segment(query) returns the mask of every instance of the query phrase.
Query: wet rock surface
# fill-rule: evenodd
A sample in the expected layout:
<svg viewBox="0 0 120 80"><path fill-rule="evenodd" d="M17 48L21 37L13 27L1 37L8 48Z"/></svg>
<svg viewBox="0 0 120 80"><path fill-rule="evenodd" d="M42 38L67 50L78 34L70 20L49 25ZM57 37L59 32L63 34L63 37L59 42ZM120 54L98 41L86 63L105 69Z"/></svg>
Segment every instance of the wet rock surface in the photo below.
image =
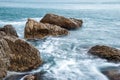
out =
<svg viewBox="0 0 120 80"><path fill-rule="evenodd" d="M107 46L101 45L103 46L97 45L95 46L94 46L87 52L90 53L93 55L97 56L101 58L107 59L109 61L116 62L120 62L120 50Z"/></svg>
<svg viewBox="0 0 120 80"><path fill-rule="evenodd" d="M68 33L68 31L67 30L60 27L59 26L46 23L44 24L45 23L40 23L34 20L30 19L28 19L28 20L25 27L24 36L26 39L37 39L35 38L39 39L44 38L48 36L61 36L69 34Z"/></svg>
<svg viewBox="0 0 120 80"><path fill-rule="evenodd" d="M54 14L46 14L40 22L52 24L60 26L63 28L65 28L69 30L74 29L76 29L82 26L83 21L78 19L72 18L65 18L65 17Z"/></svg>

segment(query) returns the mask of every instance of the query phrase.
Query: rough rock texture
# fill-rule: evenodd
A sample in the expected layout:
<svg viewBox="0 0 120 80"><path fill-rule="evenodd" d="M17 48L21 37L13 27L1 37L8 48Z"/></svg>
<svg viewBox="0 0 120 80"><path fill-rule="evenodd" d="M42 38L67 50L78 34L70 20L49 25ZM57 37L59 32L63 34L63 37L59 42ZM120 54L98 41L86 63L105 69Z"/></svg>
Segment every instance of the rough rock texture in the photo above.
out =
<svg viewBox="0 0 120 80"><path fill-rule="evenodd" d="M120 70L118 69L109 69L102 71L103 74L107 76L109 80L120 80Z"/></svg>
<svg viewBox="0 0 120 80"><path fill-rule="evenodd" d="M46 14L40 22L52 24L60 26L63 28L65 28L69 30L72 29L76 29L82 26L83 21L78 19L70 18L65 18L65 17L53 14Z"/></svg>
<svg viewBox="0 0 120 80"><path fill-rule="evenodd" d="M67 30L60 27L56 25L53 25L45 23L45 24L37 22L37 21L30 19L28 19L28 20L25 27L25 32L24 30L25 34L24 32L24 37L27 39L43 38L49 36L58 36L67 35L68 33L68 31Z"/></svg>
<svg viewBox="0 0 120 80"><path fill-rule="evenodd" d="M7 75L6 71L8 70L13 71L26 71L37 68L41 63L42 65L42 61L39 55L40 55L39 51L34 47L30 44L21 39L19 39L15 30L12 26L8 26L8 25L3 28L0 28L0 80Z"/></svg>
<svg viewBox="0 0 120 80"><path fill-rule="evenodd" d="M6 41L5 40L0 38L0 78L2 78L6 76L6 72L10 62L9 61L9 54L8 56L9 52L9 51L11 51L9 48L9 47Z"/></svg>
<svg viewBox="0 0 120 80"><path fill-rule="evenodd" d="M110 47L106 46L103 46L97 45L93 47L87 52L97 56L108 60L109 61L116 62L120 62L120 50Z"/></svg>
<svg viewBox="0 0 120 80"><path fill-rule="evenodd" d="M5 36L1 39L0 40L0 62L1 60L0 67L0 73L1 71L0 77L4 75L6 71L6 70L15 71L26 71L37 68L41 63L42 65L42 61L39 55L40 54L38 50L31 45L24 41L15 37Z"/></svg>
<svg viewBox="0 0 120 80"><path fill-rule="evenodd" d="M39 51L31 45L24 41L20 39L13 37L15 38L7 36L3 38L5 39L3 40L6 40L11 51L11 54L9 51L10 63L10 67L9 65L8 70L17 71L27 71L38 67L42 62L42 60L41 60L39 55Z"/></svg>
<svg viewBox="0 0 120 80"><path fill-rule="evenodd" d="M6 35L10 36L14 36L18 37L17 33L15 29L12 25L6 25L2 28L0 28L0 33L1 31L5 32Z"/></svg>
<svg viewBox="0 0 120 80"><path fill-rule="evenodd" d="M4 78L7 74L7 69L4 61L0 59L0 80L2 80L2 78Z"/></svg>

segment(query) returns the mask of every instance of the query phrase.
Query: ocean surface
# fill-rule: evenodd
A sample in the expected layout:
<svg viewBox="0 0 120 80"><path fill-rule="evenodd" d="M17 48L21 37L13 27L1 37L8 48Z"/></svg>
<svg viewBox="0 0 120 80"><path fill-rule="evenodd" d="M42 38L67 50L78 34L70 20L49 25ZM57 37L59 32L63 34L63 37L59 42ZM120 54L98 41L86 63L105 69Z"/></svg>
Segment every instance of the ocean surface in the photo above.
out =
<svg viewBox="0 0 120 80"><path fill-rule="evenodd" d="M43 71L44 72L44 76L43 80L108 80L106 76L101 73L101 69L103 68L112 67L118 67L120 66L119 62L118 64L107 62L106 60L95 57L87 53L89 49L93 46L98 45L106 45L120 49L120 3L115 2L93 3L86 2L80 3L75 2L71 3L64 2L58 3L60 2L50 2L52 3L44 2L11 2L6 0L6 2L1 0L0 5L0 26L2 27L7 24L12 24L15 28L16 29L18 34L21 39L24 39L24 30L25 24L28 18L30 18L34 19L38 21L47 13L52 13L60 15L67 17L71 17L84 20L83 21L83 26L77 30L72 30L68 36L60 37L48 37L42 40L38 40L28 41L29 43L34 45L40 52L40 54L44 62L44 64L38 68L38 69L27 72L22 73L20 72L14 72L8 71L8 75L21 74L30 73L34 74L34 73ZM22 77L20 80L24 78Z"/></svg>

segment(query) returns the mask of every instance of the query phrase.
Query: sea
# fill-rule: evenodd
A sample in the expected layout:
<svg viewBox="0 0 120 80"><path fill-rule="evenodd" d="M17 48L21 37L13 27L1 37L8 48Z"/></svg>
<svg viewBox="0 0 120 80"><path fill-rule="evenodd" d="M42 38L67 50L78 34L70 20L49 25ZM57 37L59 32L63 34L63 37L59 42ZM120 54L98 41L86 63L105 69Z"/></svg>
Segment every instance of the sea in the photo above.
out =
<svg viewBox="0 0 120 80"><path fill-rule="evenodd" d="M32 40L31 41L25 40L37 48L40 52L40 56L41 56L44 63L36 69L28 72L18 72L8 71L8 76L25 74L27 73L34 74L38 72L43 72L43 78L39 79L41 80L110 80L103 74L102 74L101 70L105 68L116 67L114 68L120 67L120 63L116 63L108 62L104 59L90 55L91 54L87 53L89 49L93 46L98 45L105 45L120 49L120 2L114 2L114 0L113 1L113 2L106 0L108 2L88 2L79 2L80 0L74 2L74 0L70 2L68 1L62 2L58 1L47 2L41 1L43 2L37 1L39 2L32 1L32 2L28 0L29 1L9 0L0 0L0 27L2 27L7 24L9 24L13 25L17 32L20 38L24 40L24 32L25 24L28 18L31 18L37 21L39 21L43 18L45 14L50 13L51 13L71 18L83 19L83 23L82 27L76 30L71 30L69 35L61 37L53 37L51 36L44 39ZM13 79L16 80L23 80L24 76L19 78ZM10 79L6 79L4 80L8 80Z"/></svg>

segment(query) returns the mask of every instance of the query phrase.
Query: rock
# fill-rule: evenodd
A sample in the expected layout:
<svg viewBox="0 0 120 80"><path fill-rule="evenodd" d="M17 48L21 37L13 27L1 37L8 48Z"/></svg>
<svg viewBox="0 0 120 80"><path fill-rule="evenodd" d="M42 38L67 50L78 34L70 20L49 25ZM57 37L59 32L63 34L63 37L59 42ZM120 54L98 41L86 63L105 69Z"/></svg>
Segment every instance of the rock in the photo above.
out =
<svg viewBox="0 0 120 80"><path fill-rule="evenodd" d="M8 70L13 71L29 71L29 70L37 68L42 62L42 61L39 55L40 55L39 51L31 45L24 41L20 39L15 37L5 36L3 39L7 42L9 47L11 51L10 53L9 51L10 63L10 67L9 65Z"/></svg>
<svg viewBox="0 0 120 80"><path fill-rule="evenodd" d="M9 36L14 36L18 37L17 33L15 29L12 25L6 25L2 28L0 28L0 33L1 31L5 32L4 36L5 34Z"/></svg>
<svg viewBox="0 0 120 80"><path fill-rule="evenodd" d="M53 14L46 14L40 22L52 24L60 26L63 28L65 28L69 30L74 29L76 29L82 26L83 21L78 19L70 18L65 18L65 17Z"/></svg>
<svg viewBox="0 0 120 80"><path fill-rule="evenodd" d="M28 20L25 27L25 29L24 33L25 31L24 36L26 39L32 39L41 38L39 39L49 36L61 36L69 34L68 33L68 31L67 30L60 27L56 25L49 24L45 23L45 24L37 22L37 21L30 19L28 19Z"/></svg>
<svg viewBox="0 0 120 80"><path fill-rule="evenodd" d="M23 78L23 80L56 80L53 76L49 75L47 75L47 71L39 71L41 72L37 72L33 74L26 74Z"/></svg>
<svg viewBox="0 0 120 80"><path fill-rule="evenodd" d="M15 30L12 26L6 25L8 26L3 27L5 28L0 28L0 80L2 80L2 78L4 78L7 74L7 70L12 71L21 71L19 72L28 71L36 68L42 64L42 61L40 56L40 52L34 47L30 44L21 39L19 39Z"/></svg>
<svg viewBox="0 0 120 80"><path fill-rule="evenodd" d="M5 65L5 62L1 60L0 61L0 80L6 76L7 74L7 69ZM3 66L2 67L2 65L3 65ZM4 68L4 66L5 66L5 67Z"/></svg>
<svg viewBox="0 0 120 80"><path fill-rule="evenodd" d="M6 41L4 39L0 39L0 79L6 76L7 74L6 73L8 72L6 72L10 62L9 59L9 55L8 55L10 50L8 45Z"/></svg>
<svg viewBox="0 0 120 80"><path fill-rule="evenodd" d="M120 50L107 46L103 46L97 45L93 47L87 52L90 53L101 58L107 59L109 61L116 62L120 62Z"/></svg>
<svg viewBox="0 0 120 80"><path fill-rule="evenodd" d="M31 45L26 42L25 41L13 36L14 37L9 36L5 36L1 39L0 40L0 59L2 62L0 65L0 70L1 68L4 69L4 67L6 71L7 69L11 71L26 71L37 68L41 63L42 65L42 61L39 55L40 55L39 51Z"/></svg>
<svg viewBox="0 0 120 80"><path fill-rule="evenodd" d="M32 75L29 75L25 76L24 80L36 80L34 75L30 74Z"/></svg>
<svg viewBox="0 0 120 80"><path fill-rule="evenodd" d="M35 80L55 80L57 79L53 77L55 76L50 75L48 75L50 74L44 71L40 71L42 72L38 72L34 74Z"/></svg>
<svg viewBox="0 0 120 80"><path fill-rule="evenodd" d="M4 36L6 36L6 33L4 31L0 31L0 39Z"/></svg>
<svg viewBox="0 0 120 80"><path fill-rule="evenodd" d="M8 45L7 41L6 41L2 38L7 35L14 36L18 37L16 32L14 28L10 25L7 25L2 28L0 28L0 79L4 78L7 74L7 70L9 65L10 65L10 61L8 60L10 60L9 55L10 52L11 54L11 51Z"/></svg>
<svg viewBox="0 0 120 80"><path fill-rule="evenodd" d="M120 70L118 69L107 69L101 72L103 73L103 74L107 76L109 80L120 80Z"/></svg>

